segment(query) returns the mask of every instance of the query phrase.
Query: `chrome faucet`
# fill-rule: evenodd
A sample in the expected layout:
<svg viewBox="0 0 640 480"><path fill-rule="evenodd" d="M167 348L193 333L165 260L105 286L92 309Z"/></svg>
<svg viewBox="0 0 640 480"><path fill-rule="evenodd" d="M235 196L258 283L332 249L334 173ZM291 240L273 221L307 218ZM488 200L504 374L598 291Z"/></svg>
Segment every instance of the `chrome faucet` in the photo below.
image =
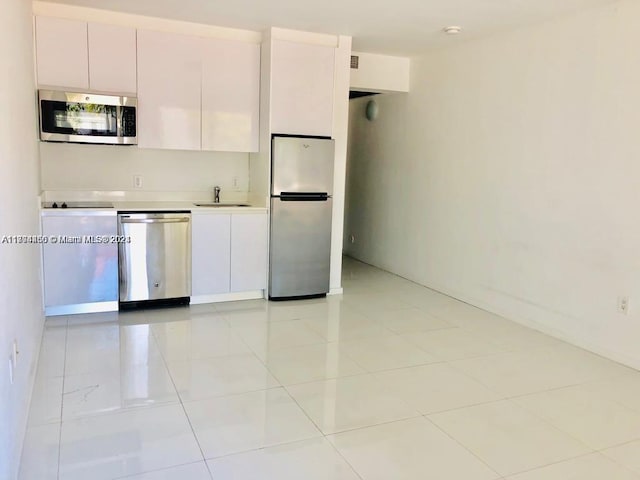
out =
<svg viewBox="0 0 640 480"><path fill-rule="evenodd" d="M220 193L221 189L219 186L215 186L213 190L214 194L214 203L220 203Z"/></svg>

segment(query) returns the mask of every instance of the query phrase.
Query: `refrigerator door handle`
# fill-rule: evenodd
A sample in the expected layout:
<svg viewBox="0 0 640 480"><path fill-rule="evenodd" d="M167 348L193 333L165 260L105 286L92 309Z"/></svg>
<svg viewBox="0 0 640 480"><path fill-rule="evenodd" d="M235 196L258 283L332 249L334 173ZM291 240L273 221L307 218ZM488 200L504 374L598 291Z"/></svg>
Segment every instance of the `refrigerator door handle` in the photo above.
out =
<svg viewBox="0 0 640 480"><path fill-rule="evenodd" d="M302 193L298 192L295 193L291 192L282 192L280 196L275 198L280 198L281 201L326 201L331 197L325 192L306 192Z"/></svg>
<svg viewBox="0 0 640 480"><path fill-rule="evenodd" d="M298 202L302 201L309 202L325 202L329 200L329 197L280 197L280 200L284 202Z"/></svg>

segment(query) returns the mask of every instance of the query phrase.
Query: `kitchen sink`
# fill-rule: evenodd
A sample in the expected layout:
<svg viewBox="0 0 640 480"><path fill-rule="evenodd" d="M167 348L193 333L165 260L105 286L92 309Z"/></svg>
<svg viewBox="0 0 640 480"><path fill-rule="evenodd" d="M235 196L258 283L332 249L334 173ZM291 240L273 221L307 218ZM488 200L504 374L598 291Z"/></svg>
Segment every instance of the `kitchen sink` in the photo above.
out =
<svg viewBox="0 0 640 480"><path fill-rule="evenodd" d="M193 205L200 207L216 207L220 208L225 207L248 207L252 206L250 204L242 203L196 203Z"/></svg>

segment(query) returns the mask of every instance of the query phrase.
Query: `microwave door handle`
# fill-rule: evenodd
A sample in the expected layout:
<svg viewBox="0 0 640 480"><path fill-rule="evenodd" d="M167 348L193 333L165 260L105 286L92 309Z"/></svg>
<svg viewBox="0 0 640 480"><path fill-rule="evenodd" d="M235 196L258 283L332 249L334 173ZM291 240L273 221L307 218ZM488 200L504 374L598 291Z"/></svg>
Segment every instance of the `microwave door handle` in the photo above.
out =
<svg viewBox="0 0 640 480"><path fill-rule="evenodd" d="M116 105L116 128L117 132L116 134L118 138L123 137L124 131L123 133L124 123L124 110L120 105Z"/></svg>
<svg viewBox="0 0 640 480"><path fill-rule="evenodd" d="M113 119L109 111L105 112L106 122L106 126L107 132L110 132L115 123L116 129L117 127L117 119Z"/></svg>

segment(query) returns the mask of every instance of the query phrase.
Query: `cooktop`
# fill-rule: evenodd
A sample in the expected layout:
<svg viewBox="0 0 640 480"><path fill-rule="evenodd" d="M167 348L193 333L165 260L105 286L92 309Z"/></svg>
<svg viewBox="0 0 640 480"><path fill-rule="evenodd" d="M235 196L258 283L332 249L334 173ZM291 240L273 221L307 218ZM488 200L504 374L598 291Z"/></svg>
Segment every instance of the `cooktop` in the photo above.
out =
<svg viewBox="0 0 640 480"><path fill-rule="evenodd" d="M90 201L76 202L69 202L60 201L56 202L43 202L43 208L89 208L93 209L100 208L113 208L113 204L109 202Z"/></svg>

